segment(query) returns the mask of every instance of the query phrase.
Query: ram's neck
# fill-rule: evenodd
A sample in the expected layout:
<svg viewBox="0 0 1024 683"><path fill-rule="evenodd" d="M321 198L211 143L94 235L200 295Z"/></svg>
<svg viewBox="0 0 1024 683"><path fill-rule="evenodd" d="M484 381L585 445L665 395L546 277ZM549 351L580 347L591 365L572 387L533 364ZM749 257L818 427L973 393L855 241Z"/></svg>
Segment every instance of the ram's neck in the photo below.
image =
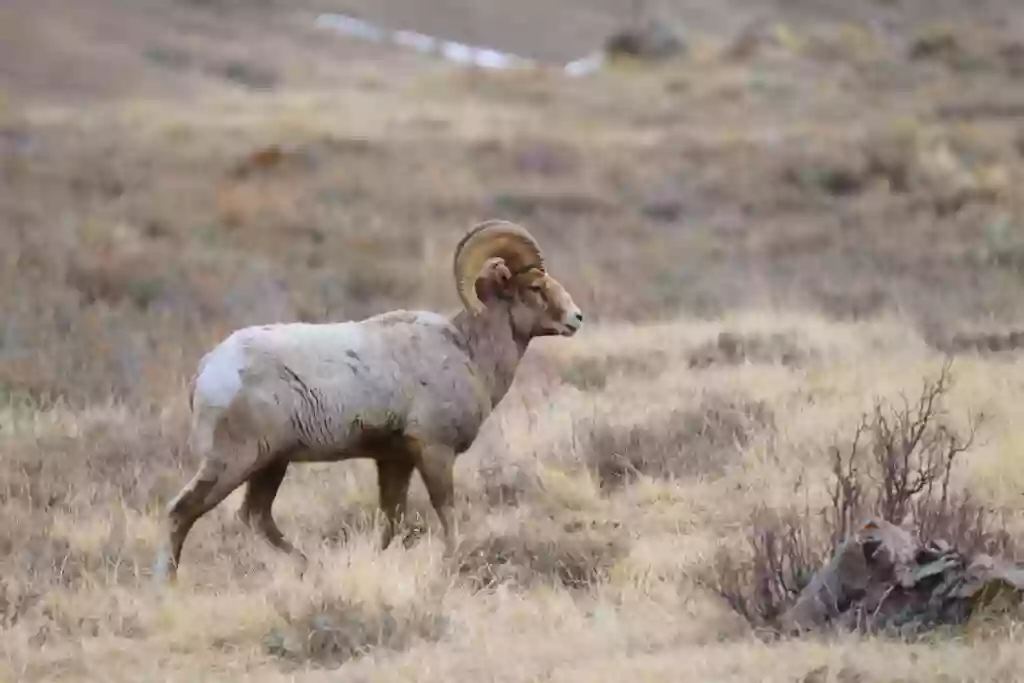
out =
<svg viewBox="0 0 1024 683"><path fill-rule="evenodd" d="M493 408L505 396L513 381L519 364L529 343L529 339L518 339L514 333L510 311L507 305L502 302L489 302L489 307L477 316L463 310L453 317L452 322L462 335L468 353L488 384Z"/></svg>

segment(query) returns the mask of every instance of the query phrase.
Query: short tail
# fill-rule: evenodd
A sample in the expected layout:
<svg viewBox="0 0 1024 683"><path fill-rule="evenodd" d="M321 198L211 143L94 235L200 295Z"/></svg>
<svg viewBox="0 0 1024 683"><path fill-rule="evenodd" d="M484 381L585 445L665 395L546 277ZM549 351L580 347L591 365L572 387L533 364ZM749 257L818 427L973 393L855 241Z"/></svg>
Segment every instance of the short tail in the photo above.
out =
<svg viewBox="0 0 1024 683"><path fill-rule="evenodd" d="M191 377L188 383L188 392L189 408L190 412L194 412L194 404L195 396L196 384L198 373L194 373Z"/></svg>

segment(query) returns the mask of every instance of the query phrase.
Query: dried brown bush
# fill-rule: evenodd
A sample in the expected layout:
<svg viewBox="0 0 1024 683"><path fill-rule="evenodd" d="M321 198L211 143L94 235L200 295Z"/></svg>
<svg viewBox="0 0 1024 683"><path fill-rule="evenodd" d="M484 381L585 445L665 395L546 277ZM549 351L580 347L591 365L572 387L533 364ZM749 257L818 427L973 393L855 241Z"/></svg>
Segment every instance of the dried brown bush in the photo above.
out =
<svg viewBox="0 0 1024 683"><path fill-rule="evenodd" d="M577 429L587 435L586 461L603 488L614 488L642 476L669 478L689 476L716 476L749 444L756 433L772 425L773 413L767 405L759 401L737 400L713 394L705 398L697 409L679 409L652 417L645 421L626 425L588 421Z"/></svg>
<svg viewBox="0 0 1024 683"><path fill-rule="evenodd" d="M785 333L759 334L745 334L723 331L716 338L701 345L689 353L689 367L702 369L716 365L734 365L746 363L777 363L787 366L800 366L813 356L813 352L802 347L799 340L794 335Z"/></svg>
<svg viewBox="0 0 1024 683"><path fill-rule="evenodd" d="M493 507L518 506L522 501L538 491L540 485L536 476L526 471L522 467L510 466L500 463L484 465L480 471L483 495L488 504Z"/></svg>
<svg viewBox="0 0 1024 683"><path fill-rule="evenodd" d="M667 361L667 354L660 352L653 353L640 357L631 354L618 356L614 355L603 357L584 357L570 360L559 366L557 371L563 381L583 391L595 390L599 391L606 388L609 378L618 376L631 377L650 377L656 375Z"/></svg>
<svg viewBox="0 0 1024 683"><path fill-rule="evenodd" d="M810 581L813 575L866 517L879 518L913 528L921 540L940 540L965 553L984 552L996 554L1012 550L1013 542L990 510L975 501L967 491L953 491L950 481L955 464L971 449L980 419L972 416L967 433L959 432L949 424L941 404L951 385L950 362L945 363L937 378L926 380L918 398L894 405L880 401L860 420L847 447L834 446L831 453L832 468L828 504L820 509L763 510L756 516L747 537L748 549L740 556L725 550L719 553L706 584L754 626L769 628Z"/></svg>
<svg viewBox="0 0 1024 683"><path fill-rule="evenodd" d="M282 610L283 624L274 628L262 639L266 652L297 664L308 663L330 668L339 666L350 660L364 655L375 649L402 650L419 641L438 641L445 635L449 623L437 606L416 603L411 605L371 604L339 599L309 606L300 612Z"/></svg>
<svg viewBox="0 0 1024 683"><path fill-rule="evenodd" d="M625 555L628 548L626 540L617 524L595 524L570 524L560 527L542 525L526 528L514 534L496 533L468 543L459 564L459 573L475 588L489 588L502 583L528 587L538 582L554 582L569 588L587 588L604 579L607 571L616 560Z"/></svg>

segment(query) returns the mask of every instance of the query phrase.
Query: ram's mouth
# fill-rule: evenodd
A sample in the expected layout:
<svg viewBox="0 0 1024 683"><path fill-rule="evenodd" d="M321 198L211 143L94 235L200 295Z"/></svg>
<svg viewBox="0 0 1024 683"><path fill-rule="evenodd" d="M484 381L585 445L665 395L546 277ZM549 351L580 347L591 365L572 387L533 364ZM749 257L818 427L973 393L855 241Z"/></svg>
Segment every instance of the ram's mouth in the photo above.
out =
<svg viewBox="0 0 1024 683"><path fill-rule="evenodd" d="M561 325L561 335L563 336L570 337L576 334L582 326L583 320L583 314L578 311L573 315L569 316Z"/></svg>
<svg viewBox="0 0 1024 683"><path fill-rule="evenodd" d="M540 334L544 336L553 336L570 337L574 336L579 329L579 326L575 327L562 323L551 323L543 327Z"/></svg>

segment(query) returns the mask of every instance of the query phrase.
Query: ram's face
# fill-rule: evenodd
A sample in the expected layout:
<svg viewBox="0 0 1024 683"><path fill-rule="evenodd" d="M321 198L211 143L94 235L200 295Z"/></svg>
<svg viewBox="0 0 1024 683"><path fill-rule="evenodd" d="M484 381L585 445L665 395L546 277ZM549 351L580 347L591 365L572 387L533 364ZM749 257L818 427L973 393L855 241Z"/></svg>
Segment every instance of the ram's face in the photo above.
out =
<svg viewBox="0 0 1024 683"><path fill-rule="evenodd" d="M583 315L563 286L548 274L544 257L536 241L524 227L506 221L490 220L477 225L465 235L456 247L453 268L458 292L466 309L472 315L480 315L491 305L497 304L509 313L515 334L521 339L543 336L572 336L581 328Z"/></svg>
<svg viewBox="0 0 1024 683"><path fill-rule="evenodd" d="M583 321L583 314L572 298L559 282L549 275L535 268L512 278L509 284L511 291L513 324L521 335L530 337L543 336L573 336L580 328Z"/></svg>

